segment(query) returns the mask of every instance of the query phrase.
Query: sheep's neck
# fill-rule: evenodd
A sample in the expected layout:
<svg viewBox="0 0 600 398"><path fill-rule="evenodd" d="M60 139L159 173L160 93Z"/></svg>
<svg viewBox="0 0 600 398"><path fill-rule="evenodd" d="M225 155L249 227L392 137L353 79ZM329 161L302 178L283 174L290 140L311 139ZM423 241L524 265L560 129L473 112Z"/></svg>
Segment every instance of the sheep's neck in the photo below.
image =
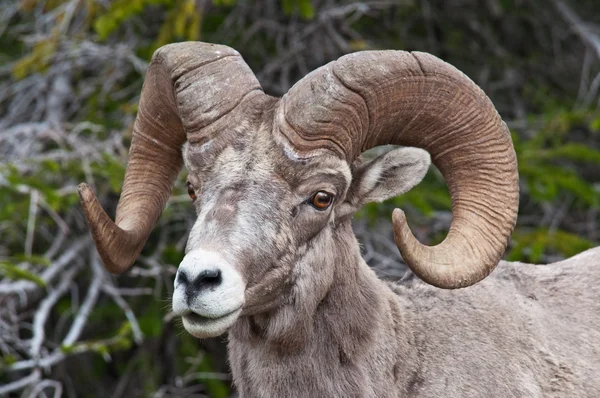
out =
<svg viewBox="0 0 600 398"><path fill-rule="evenodd" d="M311 380L322 379L326 374L328 379L348 380L349 386L359 379L367 389L372 382L368 369L386 363L390 368L388 374L394 374L403 367L397 364L402 358L390 357L389 352L398 352L394 346L399 343L407 349L409 336L398 336L402 316L397 299L386 286L378 279L361 258L359 248L353 238L336 245L341 261L336 261L333 282L324 297L311 313L290 305L267 315L241 318L230 335L229 356L236 385L245 396L288 396L293 389L301 388ZM315 263L311 267L318 270L331 265ZM321 386L314 394L326 393L327 386ZM258 390L267 395L257 394Z"/></svg>

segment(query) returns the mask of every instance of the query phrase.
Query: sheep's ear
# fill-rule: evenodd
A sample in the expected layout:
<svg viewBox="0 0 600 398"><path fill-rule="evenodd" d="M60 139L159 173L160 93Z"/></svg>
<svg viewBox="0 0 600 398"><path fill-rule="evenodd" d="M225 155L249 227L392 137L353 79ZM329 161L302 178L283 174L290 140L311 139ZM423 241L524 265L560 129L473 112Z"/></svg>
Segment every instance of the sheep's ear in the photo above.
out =
<svg viewBox="0 0 600 398"><path fill-rule="evenodd" d="M428 152L418 148L399 148L388 152L372 160L357 167L352 182L345 200L340 206L336 213L338 219L353 214L363 205L370 202L381 202L385 200L405 193L422 181L428 170L431 160Z"/></svg>

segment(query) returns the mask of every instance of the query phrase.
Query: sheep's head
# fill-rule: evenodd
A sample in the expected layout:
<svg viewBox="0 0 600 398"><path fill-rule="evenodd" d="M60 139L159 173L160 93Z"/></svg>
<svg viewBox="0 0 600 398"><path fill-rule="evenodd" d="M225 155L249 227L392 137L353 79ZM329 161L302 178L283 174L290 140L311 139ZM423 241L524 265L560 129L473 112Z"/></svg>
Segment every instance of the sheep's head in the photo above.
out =
<svg viewBox="0 0 600 398"><path fill-rule="evenodd" d="M412 148L396 149L364 165L358 160L352 167L343 159L327 152L304 159L295 158L289 147L275 141L269 128L241 125L235 143L209 142L199 145L186 144L182 153L189 173L188 186L198 217L188 240L185 257L178 270L173 299L174 312L183 317L183 323L188 331L199 337L222 334L241 315L259 314L292 301L311 301L316 305L323 298L332 282L333 266L345 252L339 249L340 239L356 244L350 228L339 224L349 223L350 216L366 201L380 201L403 193L422 180L430 163L429 154L422 149Z"/></svg>
<svg viewBox="0 0 600 398"><path fill-rule="evenodd" d="M462 73L429 54L394 51L365 52L348 55L309 74L279 100L265 96L255 78L237 52L226 47L200 43L182 43L163 47L152 59L142 93L122 196L115 223L105 214L87 185L80 188L83 206L105 268L116 274L127 270L136 259L164 207L174 181L184 161L189 172L189 188L198 216L189 238L185 257L176 275L173 311L183 317L185 329L200 338L222 334L239 316L261 313L281 304L302 276L302 264L321 255L324 264L334 261L332 246L341 244L335 232L366 202L382 200L405 192L422 179L429 164L429 154L447 180L453 203L453 221L447 238L437 247L422 246L412 235L400 210L393 213L395 240L409 267L426 282L445 288L465 287L482 279L492 271L503 252L515 222L518 199L516 160L508 130L483 92ZM358 158L363 150L389 143L417 147L394 150L364 165ZM315 290L331 283L332 271L327 267L313 273Z"/></svg>

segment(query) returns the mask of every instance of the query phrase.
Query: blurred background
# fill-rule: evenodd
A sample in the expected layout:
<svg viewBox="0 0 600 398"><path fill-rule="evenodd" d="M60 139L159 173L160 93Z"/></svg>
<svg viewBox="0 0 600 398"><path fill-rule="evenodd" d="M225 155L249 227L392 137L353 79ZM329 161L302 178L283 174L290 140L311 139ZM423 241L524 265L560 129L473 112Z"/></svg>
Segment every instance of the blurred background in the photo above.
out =
<svg viewBox="0 0 600 398"><path fill-rule="evenodd" d="M376 49L420 50L432 53L461 69L486 91L511 129L519 161L521 192L519 220L505 258L547 264L600 244L600 4L597 0L406 0L384 1L283 0L1 0L0 5L0 396L45 397L234 397L222 338L201 342L189 336L169 312L172 281L195 217L184 186L185 171L181 174L170 201L135 268L119 278L107 274L98 259L78 203L76 185L83 180L92 185L110 215L114 215L124 173L131 133L144 74L154 49L175 41L198 40L229 45L240 51L268 93L279 96L310 70L352 51ZM442 176L433 166L423 183L404 196L379 205L368 205L356 216L355 225L367 261L383 277L398 279L405 269L392 238L390 220L393 207L403 207L419 240L433 245L445 237L451 218L449 195Z"/></svg>

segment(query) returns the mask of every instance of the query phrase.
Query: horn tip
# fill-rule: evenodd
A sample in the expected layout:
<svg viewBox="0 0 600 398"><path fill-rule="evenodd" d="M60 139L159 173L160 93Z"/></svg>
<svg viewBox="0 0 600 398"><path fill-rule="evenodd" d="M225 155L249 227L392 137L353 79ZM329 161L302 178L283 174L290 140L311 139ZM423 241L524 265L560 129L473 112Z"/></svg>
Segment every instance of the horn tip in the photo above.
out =
<svg viewBox="0 0 600 398"><path fill-rule="evenodd" d="M394 234L396 240L401 252L404 245L405 238L407 233L410 233L410 231L404 211L398 208L394 208L392 215L392 219Z"/></svg>
<svg viewBox="0 0 600 398"><path fill-rule="evenodd" d="M406 218L405 214L403 210L399 208L395 208L393 211L392 216L393 222L396 223L404 223L406 222Z"/></svg>
<svg viewBox="0 0 600 398"><path fill-rule="evenodd" d="M394 238L396 244L405 261L409 262L416 242L414 236L409 228L406 216L403 210L397 208L393 210L392 217L392 222Z"/></svg>
<svg viewBox="0 0 600 398"><path fill-rule="evenodd" d="M78 186L77 191L81 201L86 203L92 201L95 195L90 187L87 183L80 183Z"/></svg>
<svg viewBox="0 0 600 398"><path fill-rule="evenodd" d="M107 241L114 241L121 242L126 238L124 232L115 225L99 204L95 194L90 186L86 183L80 183L77 189L84 212L85 217L87 221L98 252L106 270L111 273L117 275L121 274L129 268L131 264L127 264L119 257L115 257L115 251L108 248Z"/></svg>

